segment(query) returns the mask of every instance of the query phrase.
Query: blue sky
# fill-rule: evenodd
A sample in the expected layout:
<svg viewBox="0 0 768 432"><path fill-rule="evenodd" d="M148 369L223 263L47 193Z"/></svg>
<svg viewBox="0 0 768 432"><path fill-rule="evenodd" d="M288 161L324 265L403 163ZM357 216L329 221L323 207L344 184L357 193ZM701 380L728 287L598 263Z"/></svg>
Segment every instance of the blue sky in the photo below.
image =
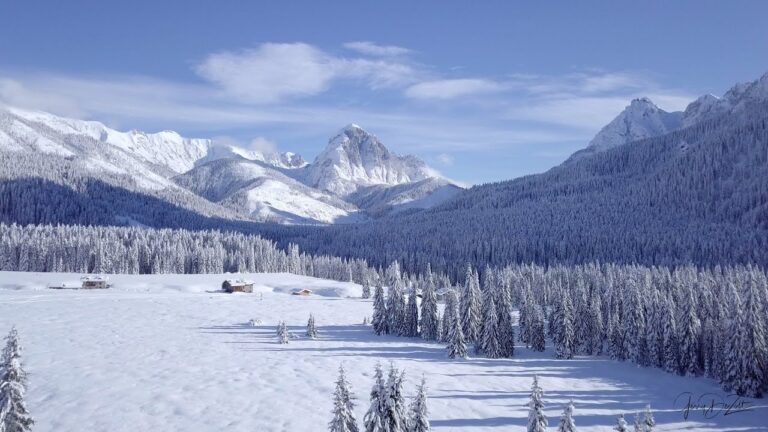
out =
<svg viewBox="0 0 768 432"><path fill-rule="evenodd" d="M415 154L451 178L470 183L502 180L549 169L583 146L634 97L648 96L665 110L680 109L701 93L723 94L733 83L755 79L768 70L768 1L589 2L323 1L247 2L134 1L128 2L80 1L57 2L0 0L0 103L100 121L121 129L174 129L185 135L235 141L244 146L295 151L312 160L334 132L349 122L360 124L397 152Z"/></svg>

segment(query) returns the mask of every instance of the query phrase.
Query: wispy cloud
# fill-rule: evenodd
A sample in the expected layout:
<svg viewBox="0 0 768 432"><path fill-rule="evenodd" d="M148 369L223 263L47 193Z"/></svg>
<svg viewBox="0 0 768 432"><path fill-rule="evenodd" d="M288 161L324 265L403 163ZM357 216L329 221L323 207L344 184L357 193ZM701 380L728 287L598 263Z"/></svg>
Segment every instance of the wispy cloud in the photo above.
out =
<svg viewBox="0 0 768 432"><path fill-rule="evenodd" d="M454 158L452 155L445 153L441 153L436 156L439 163L445 166L452 166L454 163Z"/></svg>
<svg viewBox="0 0 768 432"><path fill-rule="evenodd" d="M373 56L390 57L406 55L412 52L411 50L406 48L392 45L382 45L367 41L355 41L353 42L348 42L343 45L346 49L354 51L364 55Z"/></svg>
<svg viewBox="0 0 768 432"><path fill-rule="evenodd" d="M334 81L351 80L362 83L373 89L393 87L409 84L417 79L417 71L409 64L396 60L360 58L345 58L332 55L314 46L303 43L264 43L253 49L218 52L210 55L194 69L203 78L218 86L238 100L250 103L271 103L280 102L288 98L298 98L316 95L327 91ZM371 45L367 48L384 50L394 48Z"/></svg>
<svg viewBox="0 0 768 432"><path fill-rule="evenodd" d="M503 90L503 85L488 79L467 78L463 79L447 79L421 82L406 89L405 96L416 99L453 99L473 95L493 93Z"/></svg>

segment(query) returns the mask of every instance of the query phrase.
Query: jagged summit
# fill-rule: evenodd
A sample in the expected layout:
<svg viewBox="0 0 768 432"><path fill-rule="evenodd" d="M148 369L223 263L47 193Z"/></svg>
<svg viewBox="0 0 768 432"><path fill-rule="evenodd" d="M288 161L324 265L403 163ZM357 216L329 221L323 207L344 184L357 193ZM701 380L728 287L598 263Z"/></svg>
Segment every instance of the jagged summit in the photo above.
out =
<svg viewBox="0 0 768 432"><path fill-rule="evenodd" d="M339 133L330 139L328 145L308 168L308 184L344 197L355 192L362 186L385 185L391 186L418 181L437 176L424 162L414 157L397 155L389 150L375 135L371 134L353 122L341 129Z"/></svg>
<svg viewBox="0 0 768 432"><path fill-rule="evenodd" d="M596 151L601 151L619 146L629 142L662 134L679 127L682 116L681 113L669 113L659 108L647 97L634 99L619 115L599 132L587 147Z"/></svg>

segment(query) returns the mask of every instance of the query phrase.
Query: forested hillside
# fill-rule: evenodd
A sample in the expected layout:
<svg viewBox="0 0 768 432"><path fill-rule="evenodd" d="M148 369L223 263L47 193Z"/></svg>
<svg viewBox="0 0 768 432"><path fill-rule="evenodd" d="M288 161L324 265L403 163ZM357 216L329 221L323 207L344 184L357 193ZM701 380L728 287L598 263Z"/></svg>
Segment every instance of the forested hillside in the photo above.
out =
<svg viewBox="0 0 768 432"><path fill-rule="evenodd" d="M265 234L283 243L293 242L313 252L366 258L378 266L399 259L408 270L424 268L429 262L438 270L458 269L468 262L476 266L506 264L511 262L576 263L595 261L672 265L686 263L705 265L732 263L768 264L768 105L763 100L736 114L728 114L658 137L638 141L585 158L570 161L545 173L503 182L478 186L431 210L394 217L368 224L319 230L270 227Z"/></svg>

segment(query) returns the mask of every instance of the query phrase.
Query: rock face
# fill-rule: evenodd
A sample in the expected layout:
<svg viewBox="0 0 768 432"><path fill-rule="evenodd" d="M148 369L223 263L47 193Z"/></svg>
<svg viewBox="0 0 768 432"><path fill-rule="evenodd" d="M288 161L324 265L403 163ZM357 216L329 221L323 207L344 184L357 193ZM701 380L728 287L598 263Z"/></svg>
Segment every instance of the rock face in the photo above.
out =
<svg viewBox="0 0 768 432"><path fill-rule="evenodd" d="M588 147L596 151L602 151L634 141L664 134L681 126L682 112L667 112L659 108L648 98L634 99L614 120L607 125L593 138Z"/></svg>
<svg viewBox="0 0 768 432"><path fill-rule="evenodd" d="M412 156L400 156L389 151L376 136L370 134L357 125L351 123L331 139L325 149L308 168L306 179L308 185L342 196L346 196L355 192L362 187L378 185L392 186L420 181L429 178L439 177L424 162Z"/></svg>

